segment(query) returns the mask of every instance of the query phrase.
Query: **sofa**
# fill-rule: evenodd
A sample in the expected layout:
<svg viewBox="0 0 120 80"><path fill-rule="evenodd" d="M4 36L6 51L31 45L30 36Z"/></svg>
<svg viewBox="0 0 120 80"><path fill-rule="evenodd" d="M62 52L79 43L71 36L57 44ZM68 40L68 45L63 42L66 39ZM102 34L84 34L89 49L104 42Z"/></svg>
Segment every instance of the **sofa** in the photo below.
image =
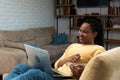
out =
<svg viewBox="0 0 120 80"><path fill-rule="evenodd" d="M66 34L66 38L68 42L69 43L63 44L52 44L53 39L52 35L57 34L55 28L56 27L49 26L51 27L46 27L34 28L23 30L10 31L4 30L0 30L0 75L5 74L3 73L8 73L12 68L18 64L22 63L27 64L27 56L26 51L24 47L24 44L26 44L37 47L47 50L49 52L51 64L55 64L53 63L60 57L67 47L69 45L72 43L77 42L77 38L75 34Z"/></svg>
<svg viewBox="0 0 120 80"><path fill-rule="evenodd" d="M111 49L101 53L102 54L99 54L91 59L87 64L85 67L84 71L83 72L79 79L80 80L119 80L120 78L120 47L116 47L112 49Z"/></svg>

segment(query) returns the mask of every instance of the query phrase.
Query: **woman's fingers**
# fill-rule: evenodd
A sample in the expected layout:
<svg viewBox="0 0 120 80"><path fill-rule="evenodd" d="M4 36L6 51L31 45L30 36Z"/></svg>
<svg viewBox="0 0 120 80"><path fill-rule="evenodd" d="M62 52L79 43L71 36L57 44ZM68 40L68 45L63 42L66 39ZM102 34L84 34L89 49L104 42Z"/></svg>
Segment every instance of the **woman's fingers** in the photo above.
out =
<svg viewBox="0 0 120 80"><path fill-rule="evenodd" d="M70 67L71 70L75 77L76 76L80 76L82 72L84 69L84 67L80 65L76 64L78 65L74 64L71 64Z"/></svg>

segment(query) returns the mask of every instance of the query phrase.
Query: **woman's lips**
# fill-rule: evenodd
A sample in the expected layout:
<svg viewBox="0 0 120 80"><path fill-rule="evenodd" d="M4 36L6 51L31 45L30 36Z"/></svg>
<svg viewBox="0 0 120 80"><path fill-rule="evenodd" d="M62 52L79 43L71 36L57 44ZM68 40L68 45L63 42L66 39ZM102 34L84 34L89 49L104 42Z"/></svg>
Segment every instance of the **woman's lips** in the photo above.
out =
<svg viewBox="0 0 120 80"><path fill-rule="evenodd" d="M79 41L83 41L83 38L81 37L79 37Z"/></svg>

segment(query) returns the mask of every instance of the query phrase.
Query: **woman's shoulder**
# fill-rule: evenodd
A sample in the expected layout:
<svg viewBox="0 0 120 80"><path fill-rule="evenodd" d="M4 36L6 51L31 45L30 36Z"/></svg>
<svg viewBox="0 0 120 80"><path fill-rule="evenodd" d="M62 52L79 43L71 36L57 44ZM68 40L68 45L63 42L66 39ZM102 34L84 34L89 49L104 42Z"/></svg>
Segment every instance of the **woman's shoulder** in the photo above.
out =
<svg viewBox="0 0 120 80"><path fill-rule="evenodd" d="M96 50L101 50L105 51L105 48L103 46L97 45L83 45L86 46L88 48L90 48Z"/></svg>
<svg viewBox="0 0 120 80"><path fill-rule="evenodd" d="M89 48L87 47L95 49L105 50L106 49L102 46L98 45L89 45L77 43L72 43L74 44L69 45L69 47L80 47Z"/></svg>
<svg viewBox="0 0 120 80"><path fill-rule="evenodd" d="M105 48L103 46L97 45L93 45L98 49L100 49L105 51Z"/></svg>

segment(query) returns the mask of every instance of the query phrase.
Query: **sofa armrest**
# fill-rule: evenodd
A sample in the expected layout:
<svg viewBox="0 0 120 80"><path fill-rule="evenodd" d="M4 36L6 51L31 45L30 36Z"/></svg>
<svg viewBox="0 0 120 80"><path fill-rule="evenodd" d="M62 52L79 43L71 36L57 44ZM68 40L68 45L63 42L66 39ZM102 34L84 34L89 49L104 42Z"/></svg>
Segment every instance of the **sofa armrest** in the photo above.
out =
<svg viewBox="0 0 120 80"><path fill-rule="evenodd" d="M11 42L7 41L5 41L4 46L7 47L19 49L26 51L25 50L24 44L20 43Z"/></svg>
<svg viewBox="0 0 120 80"><path fill-rule="evenodd" d="M77 35L73 34L66 34L68 42L71 43L78 43L78 40Z"/></svg>
<svg viewBox="0 0 120 80"><path fill-rule="evenodd" d="M5 39L1 40L0 38L0 47L6 47L13 48L20 49L25 51L24 44L20 43L11 42Z"/></svg>

